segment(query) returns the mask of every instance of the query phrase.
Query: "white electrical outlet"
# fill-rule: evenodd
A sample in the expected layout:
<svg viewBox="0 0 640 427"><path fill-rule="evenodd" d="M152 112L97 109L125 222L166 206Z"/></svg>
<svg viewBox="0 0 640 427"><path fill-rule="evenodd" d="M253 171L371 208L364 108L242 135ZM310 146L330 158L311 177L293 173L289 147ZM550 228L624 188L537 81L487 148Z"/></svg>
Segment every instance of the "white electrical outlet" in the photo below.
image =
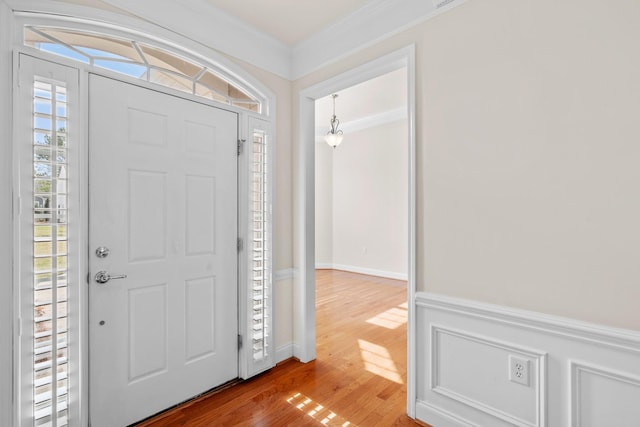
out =
<svg viewBox="0 0 640 427"><path fill-rule="evenodd" d="M513 382L521 384L529 387L529 367L530 361L522 357L517 356L513 355L508 355L509 369L509 380Z"/></svg>

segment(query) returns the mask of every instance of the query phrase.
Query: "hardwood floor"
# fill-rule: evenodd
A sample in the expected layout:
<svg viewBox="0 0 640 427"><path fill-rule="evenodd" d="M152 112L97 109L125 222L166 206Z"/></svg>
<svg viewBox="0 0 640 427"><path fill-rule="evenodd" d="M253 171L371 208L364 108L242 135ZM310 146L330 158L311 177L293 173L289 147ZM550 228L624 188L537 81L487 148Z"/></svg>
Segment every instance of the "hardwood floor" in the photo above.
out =
<svg viewBox="0 0 640 427"><path fill-rule="evenodd" d="M305 365L293 359L284 362L262 375L220 391L208 394L138 425L146 427L175 426L324 426L397 427L422 425L406 417L406 344L407 298L405 282L332 270L318 270L316 276L317 359Z"/></svg>

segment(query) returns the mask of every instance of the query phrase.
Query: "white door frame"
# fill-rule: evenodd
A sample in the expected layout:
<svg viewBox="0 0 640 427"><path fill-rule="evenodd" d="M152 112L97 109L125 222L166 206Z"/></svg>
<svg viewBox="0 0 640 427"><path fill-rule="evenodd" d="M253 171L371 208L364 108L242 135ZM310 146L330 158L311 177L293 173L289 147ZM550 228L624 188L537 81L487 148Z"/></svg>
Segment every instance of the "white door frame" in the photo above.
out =
<svg viewBox="0 0 640 427"><path fill-rule="evenodd" d="M414 299L416 288L416 164L415 147L416 143L415 128L415 45L411 45L396 51L302 90L299 96L299 141L297 161L298 165L295 177L294 196L296 203L294 207L294 256L293 321L294 355L304 363L316 358L315 290L315 112L315 100L352 86L401 68L407 68L407 110L408 116L409 206L408 239L409 249L407 297L408 301L407 390L407 414L415 419L415 316Z"/></svg>

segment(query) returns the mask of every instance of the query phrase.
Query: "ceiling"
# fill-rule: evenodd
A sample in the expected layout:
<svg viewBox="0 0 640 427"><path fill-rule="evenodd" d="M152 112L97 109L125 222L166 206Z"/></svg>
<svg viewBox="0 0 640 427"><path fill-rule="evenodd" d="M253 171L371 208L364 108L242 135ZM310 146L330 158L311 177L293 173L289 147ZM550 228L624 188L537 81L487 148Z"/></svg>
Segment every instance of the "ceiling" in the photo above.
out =
<svg viewBox="0 0 640 427"><path fill-rule="evenodd" d="M380 0L204 0L209 5L220 10L287 45L294 46L332 25L341 22L344 26L346 16L355 19L355 14L382 1ZM406 107L406 69L401 69L338 92L336 103L336 113L343 126L370 118L377 118ZM332 113L332 97L328 96L316 101L316 125L321 129L328 126Z"/></svg>
<svg viewBox="0 0 640 427"><path fill-rule="evenodd" d="M339 18L349 14L371 2L371 0L254 0L207 0L209 3L288 45L295 45L322 29L329 26Z"/></svg>

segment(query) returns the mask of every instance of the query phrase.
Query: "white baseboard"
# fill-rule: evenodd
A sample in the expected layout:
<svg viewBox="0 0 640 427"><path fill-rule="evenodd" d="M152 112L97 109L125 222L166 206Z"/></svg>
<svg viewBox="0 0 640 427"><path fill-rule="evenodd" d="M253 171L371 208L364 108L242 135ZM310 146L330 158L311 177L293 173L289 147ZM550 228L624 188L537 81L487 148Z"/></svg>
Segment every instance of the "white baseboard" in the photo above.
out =
<svg viewBox="0 0 640 427"><path fill-rule="evenodd" d="M275 359L275 363L279 363L292 357L293 357L294 353L294 347L293 343L287 343L287 344L279 346L276 350Z"/></svg>
<svg viewBox="0 0 640 427"><path fill-rule="evenodd" d="M553 427L569 423L572 427L606 425L635 426L640 418L640 399L640 332L620 329L529 311L420 292L416 296L416 348L414 357L417 362L416 418L436 427L485 426ZM525 360L527 385L510 381L511 361L515 357Z"/></svg>
<svg viewBox="0 0 640 427"><path fill-rule="evenodd" d="M276 270L274 273L274 280L277 281L292 279L293 279L294 275L294 270L293 268L290 268L286 269Z"/></svg>
<svg viewBox="0 0 640 427"><path fill-rule="evenodd" d="M356 273L399 280L408 280L408 276L407 273L400 273L374 269L363 267L329 263L316 263L316 269L332 269Z"/></svg>
<svg viewBox="0 0 640 427"><path fill-rule="evenodd" d="M334 267L332 263L316 263L315 266L316 269L333 269Z"/></svg>
<svg viewBox="0 0 640 427"><path fill-rule="evenodd" d="M416 419L421 420L427 420L428 418L430 424L435 427L475 427L474 424L462 418L448 412L440 408L433 406L426 402L418 401L416 404Z"/></svg>
<svg viewBox="0 0 640 427"><path fill-rule="evenodd" d="M292 356L297 358L297 359L301 360L303 359L301 346L298 344L296 344L295 342L291 344L292 350Z"/></svg>

